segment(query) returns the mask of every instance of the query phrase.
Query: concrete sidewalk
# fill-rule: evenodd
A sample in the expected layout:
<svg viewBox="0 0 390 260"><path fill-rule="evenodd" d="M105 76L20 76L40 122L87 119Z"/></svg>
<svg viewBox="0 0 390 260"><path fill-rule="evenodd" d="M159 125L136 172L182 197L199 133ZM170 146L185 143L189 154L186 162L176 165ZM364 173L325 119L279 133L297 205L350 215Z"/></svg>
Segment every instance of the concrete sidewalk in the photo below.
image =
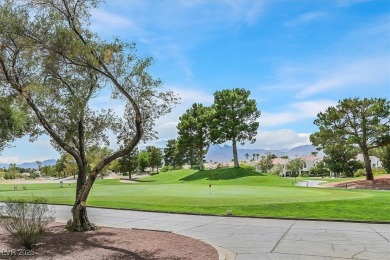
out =
<svg viewBox="0 0 390 260"><path fill-rule="evenodd" d="M390 224L375 224L311 221L285 220L227 217L204 216L145 212L122 210L88 208L88 215L91 221L98 225L112 227L149 229L169 231L198 239L234 252L226 257L237 260L264 259L366 259L390 259ZM71 218L70 206L55 206L57 220L65 222Z"/></svg>

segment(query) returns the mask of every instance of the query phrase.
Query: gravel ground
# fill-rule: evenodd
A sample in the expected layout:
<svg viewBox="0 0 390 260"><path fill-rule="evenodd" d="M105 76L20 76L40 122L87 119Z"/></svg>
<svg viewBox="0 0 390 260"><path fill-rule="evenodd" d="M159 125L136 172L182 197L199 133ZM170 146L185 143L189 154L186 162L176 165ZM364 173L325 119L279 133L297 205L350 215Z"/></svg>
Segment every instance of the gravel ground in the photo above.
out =
<svg viewBox="0 0 390 260"><path fill-rule="evenodd" d="M340 188L357 189L361 189L382 190L390 190L390 174L379 176L374 176L374 180L369 181L367 180L345 181L337 182L333 183L329 182L322 185L320 186L327 187L336 187Z"/></svg>
<svg viewBox="0 0 390 260"><path fill-rule="evenodd" d="M218 252L210 245L195 239L167 232L140 230L109 228L104 227L100 230L80 233L69 232L64 229L64 224L60 223L54 223L49 227L48 231L35 248L31 251L23 249L14 245L11 240L9 235L0 226L0 259L80 259L84 260L91 259L190 259L209 260L218 259Z"/></svg>

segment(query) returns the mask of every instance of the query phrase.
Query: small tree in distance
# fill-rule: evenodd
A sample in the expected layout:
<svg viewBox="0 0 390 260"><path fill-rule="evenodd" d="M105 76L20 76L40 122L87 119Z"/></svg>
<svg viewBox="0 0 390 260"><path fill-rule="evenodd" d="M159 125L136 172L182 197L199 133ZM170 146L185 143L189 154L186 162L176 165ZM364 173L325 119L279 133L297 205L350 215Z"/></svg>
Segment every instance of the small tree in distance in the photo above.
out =
<svg viewBox="0 0 390 260"><path fill-rule="evenodd" d="M150 166L150 162L149 153L148 151L141 151L138 155L138 165L139 169L141 172L145 172L145 169Z"/></svg>

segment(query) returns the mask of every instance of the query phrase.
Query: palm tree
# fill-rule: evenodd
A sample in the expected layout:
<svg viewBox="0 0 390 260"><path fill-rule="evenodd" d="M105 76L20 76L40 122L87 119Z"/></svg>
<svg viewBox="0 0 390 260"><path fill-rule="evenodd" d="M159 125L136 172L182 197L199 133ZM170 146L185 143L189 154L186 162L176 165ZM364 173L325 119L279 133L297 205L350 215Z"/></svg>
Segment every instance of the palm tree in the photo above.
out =
<svg viewBox="0 0 390 260"><path fill-rule="evenodd" d="M256 154L253 154L253 162L255 159Z"/></svg>
<svg viewBox="0 0 390 260"><path fill-rule="evenodd" d="M258 161L259 159L260 154L258 153L256 155Z"/></svg>
<svg viewBox="0 0 390 260"><path fill-rule="evenodd" d="M249 154L247 153L245 154L246 160L248 160Z"/></svg>

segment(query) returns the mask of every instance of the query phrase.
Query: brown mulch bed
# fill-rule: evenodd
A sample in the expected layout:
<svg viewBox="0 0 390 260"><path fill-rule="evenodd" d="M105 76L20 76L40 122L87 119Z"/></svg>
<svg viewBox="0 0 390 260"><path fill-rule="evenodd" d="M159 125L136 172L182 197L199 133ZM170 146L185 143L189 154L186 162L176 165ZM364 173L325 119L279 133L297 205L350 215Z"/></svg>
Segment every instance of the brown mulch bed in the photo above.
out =
<svg viewBox="0 0 390 260"><path fill-rule="evenodd" d="M343 182L335 183L327 183L322 186L331 187L345 188L352 189L361 189L382 190L390 190L390 174L388 175L378 176L374 176L374 180L368 181L370 180L360 180Z"/></svg>
<svg viewBox="0 0 390 260"><path fill-rule="evenodd" d="M110 228L104 227L100 230L80 233L70 232L64 229L64 224L60 223L54 223L49 227L48 231L32 251L24 250L18 247L13 244L9 235L0 226L0 259L80 259L84 260L89 259L197 259L201 260L208 259L218 259L218 253L216 249L210 245L195 239L173 233L165 232L141 230Z"/></svg>

